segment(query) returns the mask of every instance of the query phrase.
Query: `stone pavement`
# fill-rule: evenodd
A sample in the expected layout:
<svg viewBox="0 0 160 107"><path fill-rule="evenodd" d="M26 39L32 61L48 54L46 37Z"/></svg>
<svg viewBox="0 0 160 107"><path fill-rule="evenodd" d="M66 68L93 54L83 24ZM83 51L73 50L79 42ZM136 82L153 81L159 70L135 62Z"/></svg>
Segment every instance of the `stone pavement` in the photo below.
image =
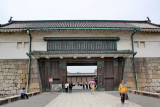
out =
<svg viewBox="0 0 160 107"><path fill-rule="evenodd" d="M120 99L119 93L115 91L111 91L99 92L95 91L95 95L91 95L89 90L76 89L72 91L74 92L72 93L50 93L51 92L46 93L42 93L42 94L31 97L27 100L21 100L13 102L8 104L2 105L2 107L160 107L160 99L156 98L139 95L137 95L129 93L129 101L126 101L125 104L121 104Z"/></svg>
<svg viewBox="0 0 160 107"><path fill-rule="evenodd" d="M90 94L90 92L83 92L77 93L78 92L74 93L70 93L72 94L64 93L60 94L58 97L53 100L47 105L44 107L141 107L140 105L133 103L129 101L126 101L125 104L121 104L120 99L120 97L117 97L110 94L107 94L107 92L97 92L93 95Z"/></svg>
<svg viewBox="0 0 160 107"><path fill-rule="evenodd" d="M56 93L44 92L44 93L31 97L29 97L28 101L27 99L25 100L20 100L13 102L12 102L8 104L0 105L0 107L44 107L46 105L55 98L59 95L60 95L60 93Z"/></svg>

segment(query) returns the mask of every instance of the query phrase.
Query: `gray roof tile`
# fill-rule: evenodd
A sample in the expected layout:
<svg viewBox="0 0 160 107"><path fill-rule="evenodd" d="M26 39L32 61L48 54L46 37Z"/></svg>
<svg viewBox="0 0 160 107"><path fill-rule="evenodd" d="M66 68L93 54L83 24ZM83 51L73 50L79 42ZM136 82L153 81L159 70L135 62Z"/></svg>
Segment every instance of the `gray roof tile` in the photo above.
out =
<svg viewBox="0 0 160 107"><path fill-rule="evenodd" d="M1 25L0 29L31 29L48 28L133 28L150 29L160 29L160 26L149 22L147 21L132 21L114 20L45 20L47 21L43 20L45 21L11 21L11 22L4 25Z"/></svg>

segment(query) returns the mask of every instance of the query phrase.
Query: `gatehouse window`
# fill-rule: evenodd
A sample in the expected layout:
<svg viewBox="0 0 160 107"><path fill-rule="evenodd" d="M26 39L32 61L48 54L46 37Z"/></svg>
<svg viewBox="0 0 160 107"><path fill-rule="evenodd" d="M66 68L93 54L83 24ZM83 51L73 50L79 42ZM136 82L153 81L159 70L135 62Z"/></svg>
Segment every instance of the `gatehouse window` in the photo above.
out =
<svg viewBox="0 0 160 107"><path fill-rule="evenodd" d="M119 40L118 36L116 39L116 37L114 38L115 37L106 38L102 37L104 38L51 38L47 37L49 38L45 38L43 39L47 41L47 51L107 51L105 50L112 51L117 51L117 40Z"/></svg>

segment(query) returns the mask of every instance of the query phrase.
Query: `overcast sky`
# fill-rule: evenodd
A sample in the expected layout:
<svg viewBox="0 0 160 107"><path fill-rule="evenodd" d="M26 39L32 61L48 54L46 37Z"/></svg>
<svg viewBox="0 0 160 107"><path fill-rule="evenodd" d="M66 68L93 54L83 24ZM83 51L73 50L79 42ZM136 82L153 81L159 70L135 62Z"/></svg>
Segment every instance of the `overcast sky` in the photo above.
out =
<svg viewBox="0 0 160 107"><path fill-rule="evenodd" d="M94 20L92 19L101 20L146 20L147 15L151 20L154 23L160 24L160 0L0 0L0 24L2 24L7 23L11 15L13 18L13 20L66 20L66 19L70 20L74 19L76 20L80 19L83 20L89 19Z"/></svg>

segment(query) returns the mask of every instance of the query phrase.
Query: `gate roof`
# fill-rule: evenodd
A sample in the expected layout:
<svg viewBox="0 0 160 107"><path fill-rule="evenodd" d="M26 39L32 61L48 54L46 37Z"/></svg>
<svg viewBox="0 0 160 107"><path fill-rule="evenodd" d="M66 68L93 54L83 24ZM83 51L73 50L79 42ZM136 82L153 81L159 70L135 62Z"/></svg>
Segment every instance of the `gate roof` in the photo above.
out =
<svg viewBox="0 0 160 107"><path fill-rule="evenodd" d="M160 26L152 23L147 20L141 21L137 21L119 20L43 20L25 21L12 21L12 19L9 23L2 25L0 25L0 30L14 29L25 30L29 29L30 30L46 30L63 29L107 29L124 30L142 29L150 29L154 30L156 29L160 30Z"/></svg>

